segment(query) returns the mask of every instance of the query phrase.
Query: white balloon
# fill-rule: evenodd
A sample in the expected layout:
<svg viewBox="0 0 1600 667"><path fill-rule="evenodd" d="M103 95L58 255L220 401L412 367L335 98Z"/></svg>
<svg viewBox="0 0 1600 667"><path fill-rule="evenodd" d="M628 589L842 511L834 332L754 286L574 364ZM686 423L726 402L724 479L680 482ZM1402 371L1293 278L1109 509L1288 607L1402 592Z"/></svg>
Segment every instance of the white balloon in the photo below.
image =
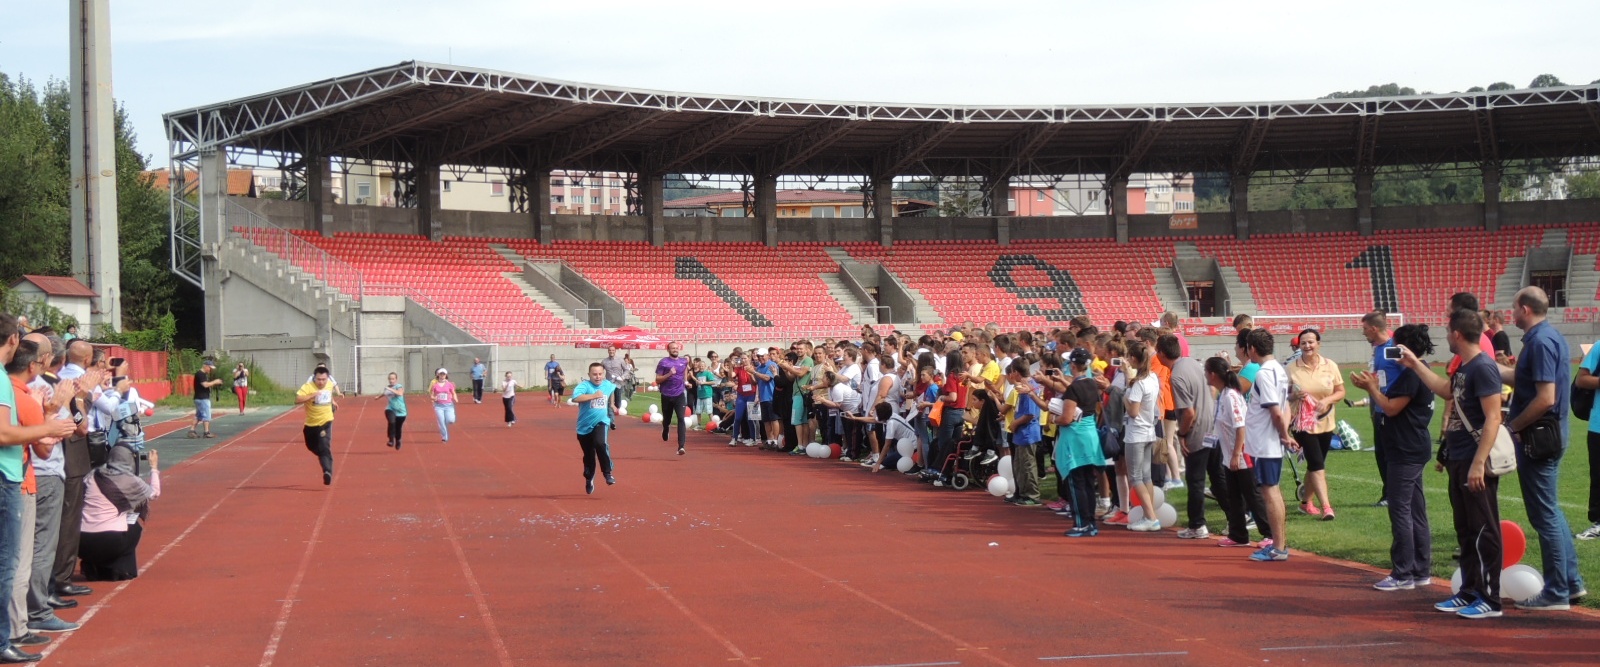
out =
<svg viewBox="0 0 1600 667"><path fill-rule="evenodd" d="M817 443L813 443L807 446L806 452L809 457L821 459L826 457L828 450L827 446Z"/></svg>
<svg viewBox="0 0 1600 667"><path fill-rule="evenodd" d="M699 415L693 414L692 413L683 418L687 426L692 428L698 425Z"/></svg>
<svg viewBox="0 0 1600 667"><path fill-rule="evenodd" d="M655 404L648 405L648 412L651 414L655 414L659 413L659 405Z"/></svg>
<svg viewBox="0 0 1600 667"><path fill-rule="evenodd" d="M1128 520L1130 525L1144 520L1145 516L1144 508L1141 506L1133 506L1128 513Z"/></svg>
<svg viewBox="0 0 1600 667"><path fill-rule="evenodd" d="M1537 596L1543 589L1544 581L1540 572L1529 565L1518 563L1502 571L1500 582L1502 597L1514 600L1526 600Z"/></svg>
<svg viewBox="0 0 1600 667"><path fill-rule="evenodd" d="M1177 523L1178 517L1176 509L1171 504L1161 504L1157 510L1156 515L1163 529L1173 527Z"/></svg>
<svg viewBox="0 0 1600 667"><path fill-rule="evenodd" d="M1160 486L1153 486L1154 491L1152 499L1154 505L1158 508L1166 504L1167 504L1165 492Z"/></svg>
<svg viewBox="0 0 1600 667"><path fill-rule="evenodd" d="M1014 479L1006 478L1005 477L1007 485L1007 491L1005 495L1009 497L1016 495L1017 491L1017 486Z"/></svg>
<svg viewBox="0 0 1600 667"><path fill-rule="evenodd" d="M988 480L987 489L992 496L1001 497L1007 495L1008 487L1007 480L999 475L995 475Z"/></svg>
<svg viewBox="0 0 1600 667"><path fill-rule="evenodd" d="M897 462L896 469L902 473L911 471L915 464L910 456L902 456Z"/></svg>
<svg viewBox="0 0 1600 667"><path fill-rule="evenodd" d="M664 416L658 412L652 412L647 415L648 419L650 423L660 423L664 420Z"/></svg>
<svg viewBox="0 0 1600 667"><path fill-rule="evenodd" d="M1451 577L1451 586L1452 594L1455 594L1459 593L1463 584L1463 578L1461 569L1458 566L1454 571Z"/></svg>
<svg viewBox="0 0 1600 667"><path fill-rule="evenodd" d="M997 464L998 468L998 473L1004 478L1011 479L1014 474L1011 455L1008 455L1000 458Z"/></svg>
<svg viewBox="0 0 1600 667"><path fill-rule="evenodd" d="M902 438L897 442L896 447L901 457L909 459L915 451L919 442L914 436L910 438Z"/></svg>

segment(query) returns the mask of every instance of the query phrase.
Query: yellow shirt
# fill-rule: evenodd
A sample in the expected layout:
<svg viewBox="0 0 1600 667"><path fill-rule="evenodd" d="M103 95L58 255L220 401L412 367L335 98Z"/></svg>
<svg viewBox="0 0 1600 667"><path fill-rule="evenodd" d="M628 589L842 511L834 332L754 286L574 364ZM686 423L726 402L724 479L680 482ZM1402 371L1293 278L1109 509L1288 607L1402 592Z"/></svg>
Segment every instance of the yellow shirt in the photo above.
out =
<svg viewBox="0 0 1600 667"><path fill-rule="evenodd" d="M314 382L307 382L297 392L297 398L313 396L323 391L329 392L329 404L318 404L316 397L304 404L306 409L306 416L305 425L313 427L325 425L333 421L333 412L331 400L331 396L334 389L332 382L328 383L326 389L318 389Z"/></svg>
<svg viewBox="0 0 1600 667"><path fill-rule="evenodd" d="M992 383L999 384L1002 376L1000 366L996 361L992 360L984 365L981 371L981 376Z"/></svg>
<svg viewBox="0 0 1600 667"><path fill-rule="evenodd" d="M1012 433L1012 421L1016 415L1016 409L1021 393L1008 385L1005 397L1006 412L1003 416L1003 424L1005 432Z"/></svg>
<svg viewBox="0 0 1600 667"><path fill-rule="evenodd" d="M1306 365L1303 358L1288 365L1288 372L1291 383L1301 391L1317 399L1325 398L1333 394L1344 385L1343 377L1337 364L1323 355L1316 367ZM1331 432L1336 428L1337 420L1334 409L1330 407L1328 413L1320 419L1312 433L1318 434ZM1301 403L1293 401L1291 407L1292 416L1298 418Z"/></svg>
<svg viewBox="0 0 1600 667"><path fill-rule="evenodd" d="M1096 358L1095 360L1091 362L1091 367L1096 374L1103 374L1109 365L1109 362Z"/></svg>

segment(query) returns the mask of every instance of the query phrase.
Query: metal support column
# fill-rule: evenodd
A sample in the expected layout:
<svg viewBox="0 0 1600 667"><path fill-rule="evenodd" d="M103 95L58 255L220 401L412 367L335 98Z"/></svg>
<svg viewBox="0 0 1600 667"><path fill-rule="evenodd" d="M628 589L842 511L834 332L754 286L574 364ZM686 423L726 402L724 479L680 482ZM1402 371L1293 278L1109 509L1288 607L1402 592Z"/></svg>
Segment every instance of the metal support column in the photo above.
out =
<svg viewBox="0 0 1600 667"><path fill-rule="evenodd" d="M1242 241L1249 239L1249 174L1234 174L1230 180L1230 199L1235 238Z"/></svg>
<svg viewBox="0 0 1600 667"><path fill-rule="evenodd" d="M643 201L648 242L654 246L663 246L665 241L664 202L664 177L660 174L639 174L640 195Z"/></svg>
<svg viewBox="0 0 1600 667"><path fill-rule="evenodd" d="M755 212L761 231L761 238L768 247L776 247L778 238L777 225L777 177L773 175L765 175L756 177L755 188Z"/></svg>
<svg viewBox="0 0 1600 667"><path fill-rule="evenodd" d="M1500 227L1500 199L1502 171L1499 163L1487 162L1482 165L1483 189L1483 225L1485 230L1489 232L1497 232Z"/></svg>
<svg viewBox="0 0 1600 667"><path fill-rule="evenodd" d="M1358 233L1362 236L1370 236L1374 233L1373 224L1372 198L1373 190L1373 172L1369 170L1358 170L1355 175L1355 191Z"/></svg>
<svg viewBox="0 0 1600 667"><path fill-rule="evenodd" d="M877 177L871 181L873 209L871 213L878 223L879 229L880 244L884 247L891 247L893 243L894 208L892 188L893 184L892 177Z"/></svg>

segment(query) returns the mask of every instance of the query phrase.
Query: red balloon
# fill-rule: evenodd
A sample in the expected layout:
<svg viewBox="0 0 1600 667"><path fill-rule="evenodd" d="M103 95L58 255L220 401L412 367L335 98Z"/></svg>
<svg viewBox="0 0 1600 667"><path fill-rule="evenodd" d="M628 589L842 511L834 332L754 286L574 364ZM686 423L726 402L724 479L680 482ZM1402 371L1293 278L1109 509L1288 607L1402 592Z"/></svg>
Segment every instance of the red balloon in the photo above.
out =
<svg viewBox="0 0 1600 667"><path fill-rule="evenodd" d="M1140 497L1136 490L1130 485L1128 496L1129 507L1130 511L1134 507L1141 507Z"/></svg>
<svg viewBox="0 0 1600 667"><path fill-rule="evenodd" d="M830 451L829 458L836 459L840 458L842 455L842 450L840 444L829 444Z"/></svg>
<svg viewBox="0 0 1600 667"><path fill-rule="evenodd" d="M1526 551L1526 538L1524 532L1517 523L1509 520L1502 520L1500 524L1503 556L1502 570L1520 562Z"/></svg>

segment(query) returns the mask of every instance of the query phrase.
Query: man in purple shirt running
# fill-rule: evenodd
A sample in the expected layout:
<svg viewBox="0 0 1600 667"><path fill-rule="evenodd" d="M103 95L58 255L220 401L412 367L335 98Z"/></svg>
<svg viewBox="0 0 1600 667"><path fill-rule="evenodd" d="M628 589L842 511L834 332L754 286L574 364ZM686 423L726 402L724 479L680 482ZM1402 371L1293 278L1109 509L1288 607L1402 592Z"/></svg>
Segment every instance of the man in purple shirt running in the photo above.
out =
<svg viewBox="0 0 1600 667"><path fill-rule="evenodd" d="M682 345L677 342L670 342L667 347L669 357L661 359L656 368L656 381L660 390L660 411L663 416L662 425L662 440L667 441L671 425L676 417L677 423L678 455L685 455L686 429L684 421L687 405L686 382L689 360L681 355Z"/></svg>

